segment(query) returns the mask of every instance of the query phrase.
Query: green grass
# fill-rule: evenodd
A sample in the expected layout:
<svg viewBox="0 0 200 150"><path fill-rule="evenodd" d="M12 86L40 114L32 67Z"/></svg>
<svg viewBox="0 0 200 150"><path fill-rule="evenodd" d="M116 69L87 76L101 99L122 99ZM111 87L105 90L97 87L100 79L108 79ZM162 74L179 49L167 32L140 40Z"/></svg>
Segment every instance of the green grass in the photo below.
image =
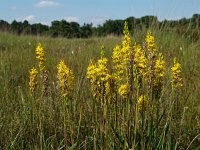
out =
<svg viewBox="0 0 200 150"><path fill-rule="evenodd" d="M100 54L100 49L101 45L105 45L105 55L109 58L115 45L121 43L122 37L117 37L109 36L104 38L78 39L67 39L59 38L55 39L45 37L17 36L6 33L0 33L0 121L0 149L39 149L38 140L38 108L39 94L34 98L30 95L28 84L28 72L33 66L37 67L37 61L35 57L35 49L39 41L45 46L46 64L48 71L50 91L49 97L45 104L44 110L43 139L43 149L58 149L63 147L63 138L62 129L63 125L62 112L62 103L56 88L57 81L56 72L56 66L61 59L64 59L66 64L72 69L76 77L76 83L72 106L75 108L70 108L73 119L70 119L74 130L72 135L74 140L74 145L71 145L71 149L86 149L94 149L94 125L92 121L93 114L92 101L92 97L89 91L89 82L85 77L87 67L91 58L98 58ZM172 65L173 59L176 56L181 64L183 72L184 85L183 89L178 92L179 96L175 110L170 128L170 134L172 141L172 146L175 147L175 141L178 141L178 149L186 149L190 143L200 132L200 64L199 60L200 54L200 41L192 41L172 32L153 31L159 48L164 55L166 62ZM120 139L126 142L126 135L120 135L117 130L113 130L113 133L108 132L107 143L111 143L110 148L116 149L115 145L120 145ZM136 40L141 43L145 37L146 31L142 32L136 32L133 37L133 41ZM189 149L198 149L200 145L200 137L197 137L191 145ZM157 134L160 138L166 131L160 129ZM97 146L101 147L101 139L97 139ZM72 134L68 129L68 137ZM115 139L113 134L119 138Z"/></svg>

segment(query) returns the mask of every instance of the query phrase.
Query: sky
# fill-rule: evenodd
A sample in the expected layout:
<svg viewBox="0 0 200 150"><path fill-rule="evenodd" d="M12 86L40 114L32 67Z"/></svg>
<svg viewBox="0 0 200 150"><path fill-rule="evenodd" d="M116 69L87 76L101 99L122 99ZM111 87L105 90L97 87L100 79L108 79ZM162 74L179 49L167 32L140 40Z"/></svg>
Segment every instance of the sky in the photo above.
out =
<svg viewBox="0 0 200 150"><path fill-rule="evenodd" d="M159 20L169 19L167 20L175 19L179 19L185 17L187 18L192 16L195 12L200 14L200 0L1 0L0 7L0 20L4 20L10 23L14 20L21 21L27 20L31 23L42 23L47 25L51 25L51 21L56 20L61 20L63 19L69 22L73 21L77 22L82 25L84 23L91 23L95 26L104 22L109 19L125 19L131 16L137 17L141 17L147 15L152 15L157 16Z"/></svg>

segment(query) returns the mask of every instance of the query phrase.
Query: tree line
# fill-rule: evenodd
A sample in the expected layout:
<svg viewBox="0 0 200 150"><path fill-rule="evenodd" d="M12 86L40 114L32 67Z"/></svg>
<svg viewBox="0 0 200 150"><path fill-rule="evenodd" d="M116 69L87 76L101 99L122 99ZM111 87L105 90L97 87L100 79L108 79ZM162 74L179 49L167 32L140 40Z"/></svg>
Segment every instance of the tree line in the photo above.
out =
<svg viewBox="0 0 200 150"><path fill-rule="evenodd" d="M139 18L129 17L125 19L117 20L106 20L103 24L96 27L91 24L85 23L81 26L78 22L67 22L66 20L62 20L58 21L59 20L52 21L50 26L39 23L31 24L26 20L22 22L14 20L10 23L0 19L0 31L5 31L13 33L19 35L23 34L26 35L36 35L56 37L77 38L88 38L92 36L104 36L112 34L113 35L122 35L123 31L124 21L128 22L129 29L132 34L134 30L141 30L150 28L162 30L173 30L180 34L194 38L197 38L199 34L200 20L200 15L195 13L192 17L188 18L184 18L176 20L167 20L159 21L156 16L146 16Z"/></svg>

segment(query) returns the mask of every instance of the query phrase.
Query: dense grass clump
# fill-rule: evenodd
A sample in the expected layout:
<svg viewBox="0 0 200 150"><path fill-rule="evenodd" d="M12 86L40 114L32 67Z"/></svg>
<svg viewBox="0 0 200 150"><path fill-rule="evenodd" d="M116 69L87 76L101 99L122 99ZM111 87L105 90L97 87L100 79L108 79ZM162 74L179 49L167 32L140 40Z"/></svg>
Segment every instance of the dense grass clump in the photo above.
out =
<svg viewBox="0 0 200 150"><path fill-rule="evenodd" d="M124 37L114 37L110 36L103 38L79 39L65 39L59 38L55 39L38 37L24 36L16 36L5 33L0 33L0 57L1 61L0 74L0 149L104 149L198 149L200 145L200 106L199 102L200 94L199 90L200 86L200 65L198 61L200 54L200 41L193 42L174 33L170 33L158 31L153 31L153 36L149 31L146 37L146 31L140 32L136 32L132 38L130 35L126 24L124 30Z"/></svg>

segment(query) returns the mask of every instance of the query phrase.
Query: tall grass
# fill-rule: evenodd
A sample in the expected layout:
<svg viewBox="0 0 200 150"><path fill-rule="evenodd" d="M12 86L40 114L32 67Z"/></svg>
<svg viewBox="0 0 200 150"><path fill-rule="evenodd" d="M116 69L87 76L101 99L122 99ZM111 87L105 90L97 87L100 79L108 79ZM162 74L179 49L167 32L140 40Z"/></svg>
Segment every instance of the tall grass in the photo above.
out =
<svg viewBox="0 0 200 150"><path fill-rule="evenodd" d="M182 72L184 84L183 88L176 93L174 97L167 95L167 88L163 99L167 102L172 98L175 100L170 122L162 122L156 125L153 119L143 119L146 125L145 127L141 121L137 128L130 123L125 121L130 120L134 123L138 120L130 112L126 113L130 103L119 101L116 108L114 103L109 104L107 108L94 99L90 91L90 84L88 79L86 79L86 70L91 58L98 60L101 45L105 45L105 57L110 58L115 45L121 43L122 37L114 37L110 36L103 38L79 39L65 39L59 38L55 39L38 37L24 36L16 36L5 33L0 33L0 61L1 59L0 76L0 149L63 149L67 143L68 149L134 149L133 145L138 149L146 148L153 149L186 149L189 145L189 149L198 149L200 145L200 140L198 136L200 132L200 106L199 102L200 98L200 80L199 76L200 72L200 64L197 59L200 55L200 41L193 42L172 32L157 31L153 31L159 48L165 57L166 63L170 64L176 55L182 66ZM39 125L41 114L38 112L40 99L40 89L38 89L34 96L30 93L28 85L28 71L33 66L37 66L37 61L35 58L35 48L38 42L42 42L45 48L46 66L48 73L49 82L48 97L43 106L42 114L43 118L42 125L42 146L38 143L39 134ZM63 105L57 85L56 67L60 59L64 59L66 63L74 73L76 82L74 88L73 99L68 102L67 109L67 113L63 113ZM63 129L63 114L67 114L67 142L64 143ZM136 32L132 38L142 44L146 31L143 32Z"/></svg>

